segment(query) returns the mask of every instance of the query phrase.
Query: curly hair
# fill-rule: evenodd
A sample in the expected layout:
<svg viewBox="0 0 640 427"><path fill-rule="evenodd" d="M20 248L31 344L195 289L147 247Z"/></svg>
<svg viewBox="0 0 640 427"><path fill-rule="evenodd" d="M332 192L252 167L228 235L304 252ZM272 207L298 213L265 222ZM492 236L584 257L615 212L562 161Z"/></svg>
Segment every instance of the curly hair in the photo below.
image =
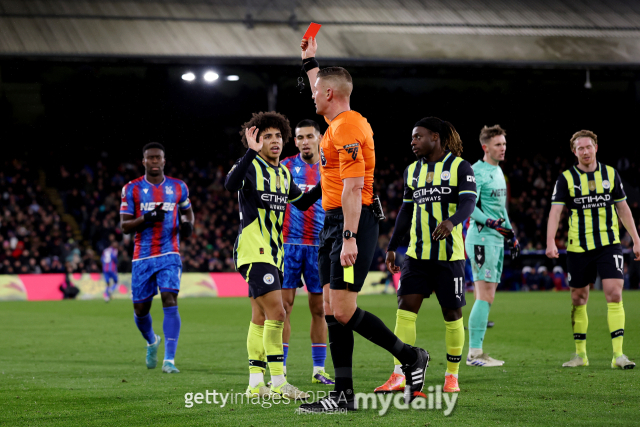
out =
<svg viewBox="0 0 640 427"><path fill-rule="evenodd" d="M444 121L436 117L426 117L417 122L414 127L420 126L425 128L440 135L441 146L445 150L449 150L455 156L461 156L463 150L462 143L460 136L456 130L450 122Z"/></svg>
<svg viewBox="0 0 640 427"><path fill-rule="evenodd" d="M289 121L286 116L283 115L274 111L270 112L263 112L253 113L252 118L241 126L240 134L242 143L245 148L248 148L248 144L246 139L245 130L254 126L258 128L258 139L264 131L270 128L276 128L282 133L283 144L286 144L292 138L292 132Z"/></svg>
<svg viewBox="0 0 640 427"><path fill-rule="evenodd" d="M580 138L586 137L590 138L593 142L596 147L598 143L597 140L597 135L591 131L587 130L581 130L573 134L570 141L570 147L572 152L574 151L575 147L575 141Z"/></svg>
<svg viewBox="0 0 640 427"><path fill-rule="evenodd" d="M479 138L481 145L488 145L489 142L493 137L502 135L506 136L506 131L498 124L490 127L485 125L481 130Z"/></svg>

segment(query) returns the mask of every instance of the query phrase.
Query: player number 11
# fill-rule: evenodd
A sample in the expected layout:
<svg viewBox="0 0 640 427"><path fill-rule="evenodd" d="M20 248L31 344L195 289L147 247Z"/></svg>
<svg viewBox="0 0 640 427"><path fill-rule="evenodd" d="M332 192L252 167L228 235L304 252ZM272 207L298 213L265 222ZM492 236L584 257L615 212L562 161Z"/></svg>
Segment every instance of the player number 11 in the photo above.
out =
<svg viewBox="0 0 640 427"><path fill-rule="evenodd" d="M463 285L464 284L463 279L462 277L457 277L455 278L454 279L454 284L455 292L453 293L457 294L462 293Z"/></svg>

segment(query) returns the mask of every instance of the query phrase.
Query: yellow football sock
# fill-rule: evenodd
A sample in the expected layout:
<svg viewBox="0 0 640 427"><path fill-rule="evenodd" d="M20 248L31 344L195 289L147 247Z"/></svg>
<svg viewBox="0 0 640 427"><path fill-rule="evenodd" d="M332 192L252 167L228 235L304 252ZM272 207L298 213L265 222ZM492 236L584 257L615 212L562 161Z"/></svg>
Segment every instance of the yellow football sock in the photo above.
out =
<svg viewBox="0 0 640 427"><path fill-rule="evenodd" d="M588 326L587 307L586 305L572 306L571 318L574 337L576 348L576 353L582 357L586 355L586 335Z"/></svg>
<svg viewBox="0 0 640 427"><path fill-rule="evenodd" d="M409 311L398 309L395 329L394 333L404 344L414 345L416 340L416 324L417 314ZM401 363L398 359L394 357L394 365L401 365Z"/></svg>
<svg viewBox="0 0 640 427"><path fill-rule="evenodd" d="M446 330L445 337L445 341L447 353L447 366L446 373L457 375L459 370L462 352L465 340L465 335L463 322L463 318L458 319L458 320L450 322L445 321Z"/></svg>
<svg viewBox="0 0 640 427"><path fill-rule="evenodd" d="M284 325L284 321L269 320L265 320L263 340L263 343L271 376L284 375L284 371L283 367L284 359L283 343L282 336Z"/></svg>
<svg viewBox="0 0 640 427"><path fill-rule="evenodd" d="M613 351L614 359L622 355L623 340L625 321L625 313L622 301L615 303L608 303L608 313L607 318L610 332L611 332Z"/></svg>
<svg viewBox="0 0 640 427"><path fill-rule="evenodd" d="M266 369L266 356L263 341L264 326L257 325L251 322L249 328L247 339L247 346L249 361L250 373L265 373Z"/></svg>

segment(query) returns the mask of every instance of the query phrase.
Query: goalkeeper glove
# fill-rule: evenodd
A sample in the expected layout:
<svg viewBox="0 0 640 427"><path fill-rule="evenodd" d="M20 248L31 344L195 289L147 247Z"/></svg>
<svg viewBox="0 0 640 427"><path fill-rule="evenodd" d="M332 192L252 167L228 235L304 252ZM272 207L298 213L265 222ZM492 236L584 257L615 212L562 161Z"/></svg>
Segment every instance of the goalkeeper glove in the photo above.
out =
<svg viewBox="0 0 640 427"><path fill-rule="evenodd" d="M485 225L495 230L506 238L509 239L513 239L515 235L514 234L513 230L501 226L505 221L505 219L501 218L497 220L487 219Z"/></svg>
<svg viewBox="0 0 640 427"><path fill-rule="evenodd" d="M163 204L157 206L154 210L146 213L144 215L145 222L150 223L163 222L165 218L165 212L163 209Z"/></svg>
<svg viewBox="0 0 640 427"><path fill-rule="evenodd" d="M517 239L515 237L507 242L511 245L511 259L513 260L517 258L520 254L520 245Z"/></svg>
<svg viewBox="0 0 640 427"><path fill-rule="evenodd" d="M186 239L190 237L192 235L193 229L191 222L185 221L187 222L182 222L180 225L180 236L182 239Z"/></svg>

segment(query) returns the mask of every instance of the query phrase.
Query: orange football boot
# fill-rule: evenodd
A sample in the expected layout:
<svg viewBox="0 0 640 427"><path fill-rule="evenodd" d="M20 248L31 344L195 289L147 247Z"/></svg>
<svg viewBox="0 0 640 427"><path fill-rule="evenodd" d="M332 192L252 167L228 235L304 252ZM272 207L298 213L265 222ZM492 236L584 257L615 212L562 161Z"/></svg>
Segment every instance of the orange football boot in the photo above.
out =
<svg viewBox="0 0 640 427"><path fill-rule="evenodd" d="M443 392L450 392L448 393L456 392L460 392L460 389L458 385L458 378L457 378L453 375L446 375L445 378L445 382L443 390Z"/></svg>
<svg viewBox="0 0 640 427"><path fill-rule="evenodd" d="M390 378L381 386L375 388L374 393L389 393L399 391L404 391L405 387L405 376L400 374L392 373Z"/></svg>

